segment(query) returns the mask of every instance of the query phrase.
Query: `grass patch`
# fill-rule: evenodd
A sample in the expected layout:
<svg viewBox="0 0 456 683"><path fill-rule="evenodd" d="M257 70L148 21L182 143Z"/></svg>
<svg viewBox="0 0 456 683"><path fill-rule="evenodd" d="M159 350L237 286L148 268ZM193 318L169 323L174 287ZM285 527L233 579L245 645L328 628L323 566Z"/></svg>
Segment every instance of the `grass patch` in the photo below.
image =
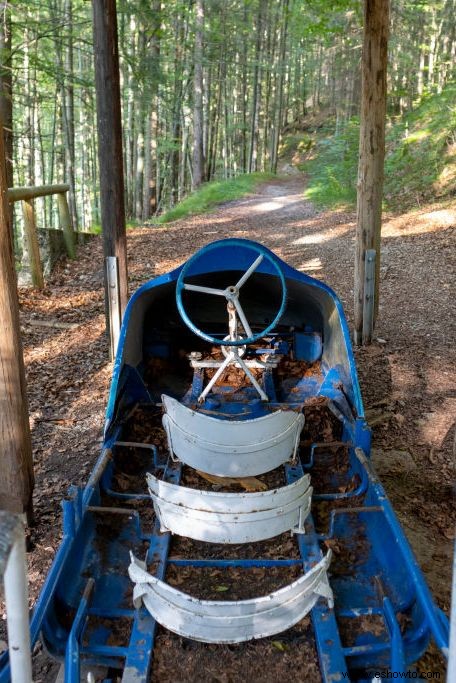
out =
<svg viewBox="0 0 456 683"><path fill-rule="evenodd" d="M205 184L174 207L159 217L156 222L161 224L177 220L184 217L204 213L216 206L222 203L240 198L254 191L259 184L275 177L272 173L253 173L251 174L243 174L229 180L219 181L213 181Z"/></svg>
<svg viewBox="0 0 456 683"><path fill-rule="evenodd" d="M441 93L427 94L412 112L388 126L386 138L384 197L386 207L395 210L406 209L424 202L448 197L456 193L456 84L450 84ZM311 158L298 166L309 176L305 196L319 206L354 206L356 202L356 191L359 139L359 120L353 117L336 135L333 123L320 130Z"/></svg>
<svg viewBox="0 0 456 683"><path fill-rule="evenodd" d="M90 234L101 235L102 233L102 228L101 224L97 223L91 223L90 230L86 231ZM132 219L126 223L126 229L131 230L141 225L141 222L137 220Z"/></svg>

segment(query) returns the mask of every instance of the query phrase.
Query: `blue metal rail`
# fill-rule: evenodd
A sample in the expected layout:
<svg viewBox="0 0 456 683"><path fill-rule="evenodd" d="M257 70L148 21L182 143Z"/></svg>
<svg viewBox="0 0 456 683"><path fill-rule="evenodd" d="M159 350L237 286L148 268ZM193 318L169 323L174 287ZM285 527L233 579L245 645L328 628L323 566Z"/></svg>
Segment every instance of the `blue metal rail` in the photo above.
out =
<svg viewBox="0 0 456 683"><path fill-rule="evenodd" d="M356 530L374 529L371 536L390 534L395 540L397 554L407 561L407 578L400 598L392 589L394 580L384 586L384 595L370 583L363 581L363 576L377 576L380 570L381 548L372 543L367 552L366 566L355 567L353 584L358 586L358 594L349 589L343 576L333 576L331 580L336 600L335 609L331 610L321 598L311 613L323 681L338 681L342 672L361 669L374 659L397 671L406 670L407 663L422 651L432 633L438 645L446 648L448 641L448 627L445 619L435 607L408 545L400 537L402 532L381 486L367 463L352 453L352 462L365 468L359 488L363 487L364 503L351 508L352 492L343 493L337 500L345 499L347 507L330 510L326 531L317 533L311 516L306 522L306 534L295 537L302 558L248 558L214 559L170 557L170 533L162 534L156 522L150 532L145 532L141 514L133 507L142 501L143 495L129 494L118 502L132 506L128 508L114 508L107 505L108 499L117 500L117 494L109 484L111 459L102 455L99 466L102 471L95 472L85 490L73 489L73 499L64 503L64 537L33 615L31 631L33 643L42 629L48 648L64 655L67 681L78 681L81 662L123 668L123 683L149 680L152 665L157 624L144 608L132 609L131 598L124 599L129 580L125 575L129 548L147 543L146 564L154 566L156 575L164 580L168 566L216 567L220 568L285 567L302 566L304 573L322 558L322 544L356 538ZM385 629L381 636L368 635L351 645L344 644L340 636L339 619L358 619L373 616L383 619ZM109 645L103 629L90 631L90 623L93 618L100 620L126 619L132 624L128 641L121 645ZM55 602L64 587L73 595L70 602L76 606L69 632L56 621ZM91 534L96 540L96 526L112 516L118 526L105 548L96 547L96 542L86 543ZM151 467L160 468L166 481L179 484L182 469L175 463L158 463L156 452L151 448ZM285 466L286 481L291 484L304 475L304 467L298 464ZM413 621L412 627L403 635L396 614L407 611ZM77 563L77 580L72 592L68 583L73 562ZM0 676L0 683L10 680L4 656ZM320 502L331 505L333 500L321 498ZM104 563L94 557L104 555Z"/></svg>

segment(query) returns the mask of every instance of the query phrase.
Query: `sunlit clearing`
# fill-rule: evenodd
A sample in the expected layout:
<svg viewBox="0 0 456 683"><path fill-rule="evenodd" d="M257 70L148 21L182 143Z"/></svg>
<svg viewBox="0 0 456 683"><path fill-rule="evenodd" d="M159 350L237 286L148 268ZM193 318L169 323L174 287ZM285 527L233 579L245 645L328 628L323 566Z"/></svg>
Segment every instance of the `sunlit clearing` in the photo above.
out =
<svg viewBox="0 0 456 683"><path fill-rule="evenodd" d="M452 427L456 407L456 403L455 399L448 398L439 403L434 409L423 414L422 418L419 420L421 437L424 441L438 448L442 447L444 441Z"/></svg>
<svg viewBox="0 0 456 683"><path fill-rule="evenodd" d="M292 244L297 245L306 245L319 244L325 242L331 237L324 233L316 233L311 235L306 235L295 240L294 240Z"/></svg>
<svg viewBox="0 0 456 683"><path fill-rule="evenodd" d="M251 207L253 211L258 212L265 212L274 211L283 208L284 204L282 202L274 201L270 201L266 202L262 202Z"/></svg>
<svg viewBox="0 0 456 683"><path fill-rule="evenodd" d="M319 257L315 257L317 258L310 259L306 261L302 264L299 266L299 270L304 271L317 271L321 269L322 267L321 259Z"/></svg>
<svg viewBox="0 0 456 683"><path fill-rule="evenodd" d="M421 210L408 213L391 219L385 222L382 228L382 237L395 237L407 235L430 233L456 226L456 210L449 209L439 209L431 211Z"/></svg>
<svg viewBox="0 0 456 683"><path fill-rule="evenodd" d="M440 210L432 211L423 215L423 218L430 221L438 221L441 227L450 227L455 225L456 221L456 212L454 211L448 210Z"/></svg>

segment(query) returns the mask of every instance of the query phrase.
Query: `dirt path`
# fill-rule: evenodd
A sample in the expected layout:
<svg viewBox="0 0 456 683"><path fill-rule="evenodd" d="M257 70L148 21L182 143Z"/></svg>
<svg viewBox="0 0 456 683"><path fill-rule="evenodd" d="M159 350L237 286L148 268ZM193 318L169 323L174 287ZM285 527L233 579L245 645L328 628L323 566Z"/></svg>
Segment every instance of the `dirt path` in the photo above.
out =
<svg viewBox="0 0 456 683"><path fill-rule="evenodd" d="M449 609L454 468L453 438L456 409L455 370L454 244L456 209L440 205L386 220L383 228L381 303L376 343L357 352L363 395L374 429L374 460L441 608ZM84 484L99 452L111 368L107 360L107 346L104 334L101 239L96 238L80 251L77 262L59 265L42 294L29 289L21 291L22 323L28 379L36 472L35 506L37 526L32 531L29 558L32 601L36 596L60 538L60 502L70 484ZM263 243L293 266L329 283L339 294L350 319L353 294L354 214L342 212L319 212L302 197L304 178L294 175L263 185L256 195L221 206L216 212L180 221L165 228L140 228L128 233L130 291L148 279L174 267L207 242L229 236L246 237ZM55 329L31 325L30 321L54 320L79 324L76 329ZM53 680L45 667L35 680Z"/></svg>

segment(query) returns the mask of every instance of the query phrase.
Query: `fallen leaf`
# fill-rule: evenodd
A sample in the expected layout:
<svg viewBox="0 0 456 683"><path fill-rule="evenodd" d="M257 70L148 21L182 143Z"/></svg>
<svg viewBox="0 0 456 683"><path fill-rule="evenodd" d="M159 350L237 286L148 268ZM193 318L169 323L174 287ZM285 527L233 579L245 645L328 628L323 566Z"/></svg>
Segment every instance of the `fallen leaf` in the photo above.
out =
<svg viewBox="0 0 456 683"><path fill-rule="evenodd" d="M272 641L272 645L277 649L280 651L285 651L286 649L285 645L280 641Z"/></svg>

